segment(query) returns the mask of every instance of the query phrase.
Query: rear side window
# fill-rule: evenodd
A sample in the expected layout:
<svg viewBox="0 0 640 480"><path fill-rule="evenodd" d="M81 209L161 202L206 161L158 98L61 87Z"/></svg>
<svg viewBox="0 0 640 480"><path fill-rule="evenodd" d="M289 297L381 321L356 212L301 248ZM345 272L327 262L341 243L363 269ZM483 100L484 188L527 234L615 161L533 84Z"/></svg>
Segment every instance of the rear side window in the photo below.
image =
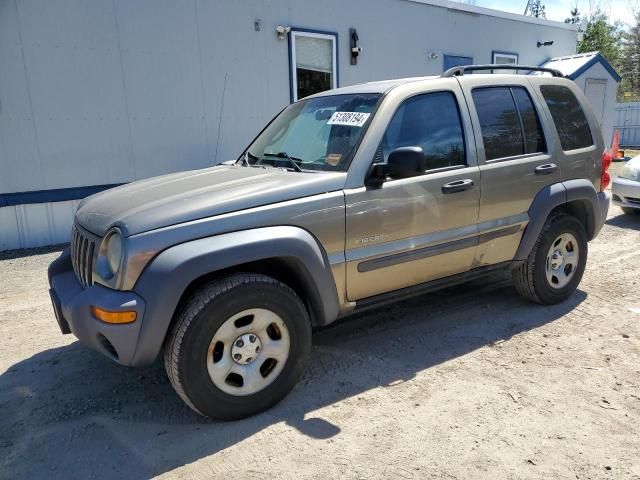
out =
<svg viewBox="0 0 640 480"><path fill-rule="evenodd" d="M548 85L539 87L549 109L555 124L563 150L567 151L587 147L593 145L593 141L589 125L586 116L577 99L570 89L564 86Z"/></svg>
<svg viewBox="0 0 640 480"><path fill-rule="evenodd" d="M528 92L522 87L487 87L474 89L472 95L480 123L485 151L486 160L491 160L527 154L540 153L546 151L546 145L539 118Z"/></svg>
<svg viewBox="0 0 640 480"><path fill-rule="evenodd" d="M532 153L541 153L546 151L546 144L540 121L529 94L524 88L511 88L512 93L515 100L522 123L523 133L524 131L525 151L527 154Z"/></svg>
<svg viewBox="0 0 640 480"><path fill-rule="evenodd" d="M452 92L435 92L412 97L404 101L394 115L388 126L376 155L376 162L387 161L389 153L396 148L412 146L420 147L424 150L426 170L457 166L466 164L465 147L463 137L463 130L457 100Z"/></svg>

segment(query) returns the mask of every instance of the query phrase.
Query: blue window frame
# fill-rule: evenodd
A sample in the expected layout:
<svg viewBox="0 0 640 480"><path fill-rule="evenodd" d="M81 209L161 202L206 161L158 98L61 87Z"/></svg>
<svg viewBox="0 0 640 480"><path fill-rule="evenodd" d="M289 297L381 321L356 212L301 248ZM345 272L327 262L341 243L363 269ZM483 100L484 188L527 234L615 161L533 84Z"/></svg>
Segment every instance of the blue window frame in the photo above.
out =
<svg viewBox="0 0 640 480"><path fill-rule="evenodd" d="M456 55L443 54L443 70L445 71L451 68L459 66L469 65L473 65L473 57Z"/></svg>

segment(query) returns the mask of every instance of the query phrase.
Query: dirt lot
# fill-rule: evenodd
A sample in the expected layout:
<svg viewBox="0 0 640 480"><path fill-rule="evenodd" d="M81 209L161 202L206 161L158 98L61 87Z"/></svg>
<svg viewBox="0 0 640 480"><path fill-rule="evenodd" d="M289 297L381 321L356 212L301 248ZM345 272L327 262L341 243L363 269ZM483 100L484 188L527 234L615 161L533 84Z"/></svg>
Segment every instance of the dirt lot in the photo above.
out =
<svg viewBox="0 0 640 480"><path fill-rule="evenodd" d="M157 475L173 478L320 478L431 478L454 479L521 478L640 479L640 216L625 216L614 206L603 232L591 245L587 271L579 290L567 302L553 307L533 306L519 299L503 277L458 287L361 316L316 334L311 367L293 393L275 409L253 418L233 423L210 422L192 413L172 391L161 364L144 369L124 369L58 332L47 295L46 268L58 251L3 255L0 265L0 477L16 479L51 478L110 478L139 479Z"/></svg>

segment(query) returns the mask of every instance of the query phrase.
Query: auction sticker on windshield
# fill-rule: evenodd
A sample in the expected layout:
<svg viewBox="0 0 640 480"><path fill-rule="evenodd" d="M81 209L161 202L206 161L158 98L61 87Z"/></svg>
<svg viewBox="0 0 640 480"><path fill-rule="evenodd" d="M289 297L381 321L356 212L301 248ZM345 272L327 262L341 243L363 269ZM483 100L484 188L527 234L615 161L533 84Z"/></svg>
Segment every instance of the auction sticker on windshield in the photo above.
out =
<svg viewBox="0 0 640 480"><path fill-rule="evenodd" d="M335 112L331 117L327 123L327 124L332 125L342 125L349 126L362 127L369 117L371 113L357 112Z"/></svg>

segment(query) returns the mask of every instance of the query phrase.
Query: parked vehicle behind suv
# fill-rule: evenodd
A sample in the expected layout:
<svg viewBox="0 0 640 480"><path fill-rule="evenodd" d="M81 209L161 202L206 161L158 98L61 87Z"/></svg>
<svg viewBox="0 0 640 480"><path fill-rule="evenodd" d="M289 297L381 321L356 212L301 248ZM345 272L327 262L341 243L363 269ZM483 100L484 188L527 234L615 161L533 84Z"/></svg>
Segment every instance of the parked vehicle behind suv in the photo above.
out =
<svg viewBox="0 0 640 480"><path fill-rule="evenodd" d="M255 414L277 403L290 391L303 371L310 354L312 330L359 311L413 295L459 283L500 269L511 270L517 292L535 303L552 304L564 300L577 288L585 268L588 242L597 235L605 220L609 201L603 190L609 182L607 158L596 118L576 85L552 70L553 76L464 74L493 66L455 68L442 76L383 81L347 87L314 95L288 106L270 122L234 163L201 170L172 174L125 185L85 199L76 213L72 244L49 268L52 301L62 333L74 333L82 342L126 366L149 365L162 353L168 376L177 392L194 411L214 418L233 419Z"/></svg>

